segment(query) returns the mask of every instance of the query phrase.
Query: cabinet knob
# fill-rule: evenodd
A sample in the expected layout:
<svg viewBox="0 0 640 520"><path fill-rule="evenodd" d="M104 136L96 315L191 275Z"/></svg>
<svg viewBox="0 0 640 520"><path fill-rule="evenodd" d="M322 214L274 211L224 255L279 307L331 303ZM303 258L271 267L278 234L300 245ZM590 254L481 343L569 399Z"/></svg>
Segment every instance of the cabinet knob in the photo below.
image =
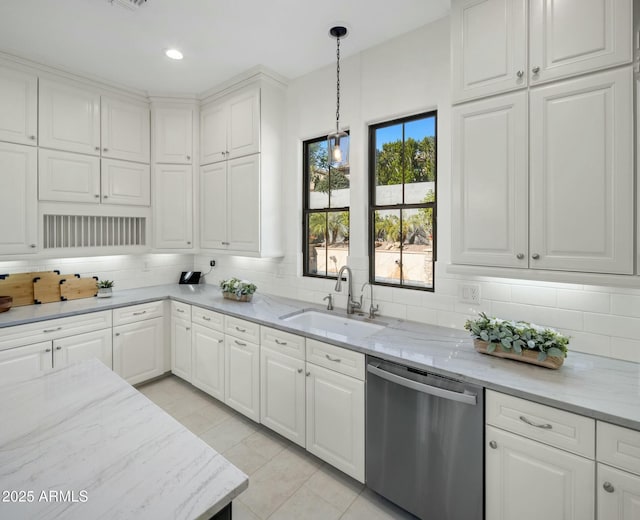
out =
<svg viewBox="0 0 640 520"><path fill-rule="evenodd" d="M46 350L45 348L45 352L51 352L51 348L47 348Z"/></svg>
<svg viewBox="0 0 640 520"><path fill-rule="evenodd" d="M533 259L536 260L540 258L540 255L536 253L535 252L532 256Z"/></svg>
<svg viewBox="0 0 640 520"><path fill-rule="evenodd" d="M223 156L224 157L226 153L227 152L221 152L221 153Z"/></svg>
<svg viewBox="0 0 640 520"><path fill-rule="evenodd" d="M613 493L615 489L613 485L609 482L607 481L603 483L603 488L606 492L611 493Z"/></svg>
<svg viewBox="0 0 640 520"><path fill-rule="evenodd" d="M61 346L57 346L56 349L57 351L62 350L62 347Z"/></svg>
<svg viewBox="0 0 640 520"><path fill-rule="evenodd" d="M36 244L30 244L29 247L32 248L36 248Z"/></svg>
<svg viewBox="0 0 640 520"><path fill-rule="evenodd" d="M188 160L192 159L191 158L191 156L187 155L186 158Z"/></svg>
<svg viewBox="0 0 640 520"><path fill-rule="evenodd" d="M521 260L525 258L523 257L526 256L522 253L519 253L516 255L517 259Z"/></svg>
<svg viewBox="0 0 640 520"><path fill-rule="evenodd" d="M29 138L31 140L36 140L36 136L34 135L30 135Z"/></svg>
<svg viewBox="0 0 640 520"><path fill-rule="evenodd" d="M107 199L108 197L108 195L104 195L103 198L103 199Z"/></svg>
<svg viewBox="0 0 640 520"><path fill-rule="evenodd" d="M103 152L108 152L108 148L103 148Z"/></svg>
<svg viewBox="0 0 640 520"><path fill-rule="evenodd" d="M533 74L537 75L540 71L540 67L538 66L536 66L532 68L532 70Z"/></svg>
<svg viewBox="0 0 640 520"><path fill-rule="evenodd" d="M188 240L187 245L191 245L191 242L189 241Z"/></svg>
<svg viewBox="0 0 640 520"><path fill-rule="evenodd" d="M98 146L96 146L95 149L95 151L100 151L100 147Z"/></svg>
<svg viewBox="0 0 640 520"><path fill-rule="evenodd" d="M311 376L310 375L310 371L307 371L306 374L307 377Z"/></svg>
<svg viewBox="0 0 640 520"><path fill-rule="evenodd" d="M489 445L492 449L497 449L497 445L496 441L491 441L490 440Z"/></svg>
<svg viewBox="0 0 640 520"><path fill-rule="evenodd" d="M518 79L522 79L524 75L524 71L520 70L516 73Z"/></svg>
<svg viewBox="0 0 640 520"><path fill-rule="evenodd" d="M298 373L302 373L303 371L302 367L301 369L300 367L297 371Z"/></svg>
<svg viewBox="0 0 640 520"><path fill-rule="evenodd" d="M120 334L118 331L116 334L115 332L115 336L120 336Z"/></svg>
<svg viewBox="0 0 640 520"><path fill-rule="evenodd" d="M100 195L99 194L95 194L94 197L99 199L100 197Z"/></svg>
<svg viewBox="0 0 640 520"><path fill-rule="evenodd" d="M191 330L191 327L186 327L187 332L189 330Z"/></svg>

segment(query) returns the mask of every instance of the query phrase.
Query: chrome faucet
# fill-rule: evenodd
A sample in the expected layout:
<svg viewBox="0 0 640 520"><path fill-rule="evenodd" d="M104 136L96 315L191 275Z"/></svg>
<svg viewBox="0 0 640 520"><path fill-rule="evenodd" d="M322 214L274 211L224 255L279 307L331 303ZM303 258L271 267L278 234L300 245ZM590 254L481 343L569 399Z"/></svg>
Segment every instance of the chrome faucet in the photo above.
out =
<svg viewBox="0 0 640 520"><path fill-rule="evenodd" d="M352 273L350 269L347 265L343 265L340 269L337 276L337 281L335 287L335 292L340 292L342 287L342 276L345 270L348 274L348 284L347 307L347 314L353 314L355 309L360 309L361 307L362 301L358 302L353 300L352 291Z"/></svg>
<svg viewBox="0 0 640 520"><path fill-rule="evenodd" d="M333 297L331 293L330 293L322 299L324 300L322 301L328 301L326 309L329 310L333 310Z"/></svg>
<svg viewBox="0 0 640 520"><path fill-rule="evenodd" d="M374 319L379 310L379 304L374 306L373 301L374 303L373 296L373 285L369 282L365 282L361 288L361 301L362 303L363 292L367 284L370 288L370 298L369 315L369 319Z"/></svg>

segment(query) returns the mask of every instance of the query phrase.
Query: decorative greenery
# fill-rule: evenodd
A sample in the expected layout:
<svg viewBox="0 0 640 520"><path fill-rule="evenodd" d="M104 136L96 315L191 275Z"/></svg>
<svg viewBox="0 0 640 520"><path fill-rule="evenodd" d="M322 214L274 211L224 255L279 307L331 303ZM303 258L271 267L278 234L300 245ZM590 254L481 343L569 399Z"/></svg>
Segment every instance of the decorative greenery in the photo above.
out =
<svg viewBox="0 0 640 520"><path fill-rule="evenodd" d="M255 293L257 289L256 285L246 280L241 280L234 277L228 280L223 280L220 282L220 286L223 292L232 293L239 297L245 295L249 295Z"/></svg>
<svg viewBox="0 0 640 520"><path fill-rule="evenodd" d="M521 354L524 348L539 352L538 361L543 361L548 357L563 358L567 356L567 346L569 342L569 338L550 328L542 327L528 322L503 320L496 318L489 318L485 313L481 313L476 320L468 320L463 327L470 331L473 337L489 343L486 351L493 352L499 346L503 351Z"/></svg>
<svg viewBox="0 0 640 520"><path fill-rule="evenodd" d="M97 282L97 287L101 289L108 288L112 288L114 285L114 281L106 280L102 280Z"/></svg>

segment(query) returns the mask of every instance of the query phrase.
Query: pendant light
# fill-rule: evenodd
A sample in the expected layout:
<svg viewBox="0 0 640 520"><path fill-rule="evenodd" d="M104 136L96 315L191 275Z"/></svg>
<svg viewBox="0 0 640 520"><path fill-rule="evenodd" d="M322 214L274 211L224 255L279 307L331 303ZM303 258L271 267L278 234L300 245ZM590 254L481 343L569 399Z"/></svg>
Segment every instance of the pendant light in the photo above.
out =
<svg viewBox="0 0 640 520"><path fill-rule="evenodd" d="M336 69L337 73L336 94L336 130L327 136L328 144L329 160L331 167L344 169L349 167L349 143L348 134L340 129L340 125L339 121L340 117L340 39L346 37L348 31L346 27L340 26L336 26L331 28L329 32L330 36L336 39L337 43L336 58L337 56L337 65Z"/></svg>

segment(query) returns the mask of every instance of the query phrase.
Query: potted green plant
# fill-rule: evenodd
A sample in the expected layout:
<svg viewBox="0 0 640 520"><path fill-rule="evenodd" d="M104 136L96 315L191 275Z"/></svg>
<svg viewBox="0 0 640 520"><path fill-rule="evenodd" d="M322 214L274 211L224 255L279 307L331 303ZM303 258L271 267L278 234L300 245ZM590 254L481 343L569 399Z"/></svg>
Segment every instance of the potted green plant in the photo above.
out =
<svg viewBox="0 0 640 520"><path fill-rule="evenodd" d="M102 280L97 282L98 291L97 296L99 298L107 298L112 296L112 289L114 285L114 282L109 280Z"/></svg>
<svg viewBox="0 0 640 520"><path fill-rule="evenodd" d="M567 354L567 346L569 342L569 338L550 328L522 321L510 321L488 316L484 313L480 313L478 319L466 321L464 328L470 331L474 341L474 346L477 351L483 353L552 368L558 368L562 365Z"/></svg>
<svg viewBox="0 0 640 520"><path fill-rule="evenodd" d="M251 282L233 277L235 278L220 281L220 286L222 290L224 298L245 302L250 302L252 299L252 295L257 291L257 286Z"/></svg>

